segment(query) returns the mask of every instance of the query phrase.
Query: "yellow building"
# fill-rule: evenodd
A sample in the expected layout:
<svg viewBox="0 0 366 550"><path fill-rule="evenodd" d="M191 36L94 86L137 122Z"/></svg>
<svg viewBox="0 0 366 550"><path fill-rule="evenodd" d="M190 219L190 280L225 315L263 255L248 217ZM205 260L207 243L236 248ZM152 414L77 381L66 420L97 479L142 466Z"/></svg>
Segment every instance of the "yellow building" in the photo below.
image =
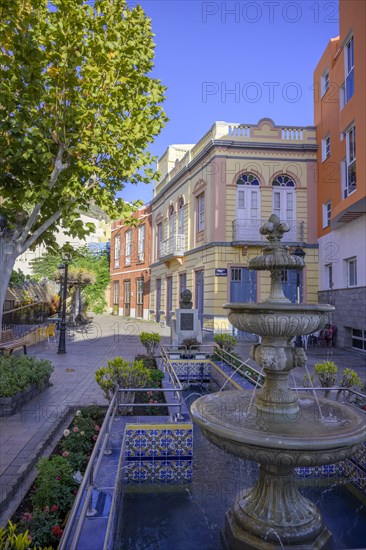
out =
<svg viewBox="0 0 366 550"><path fill-rule="evenodd" d="M248 261L258 254L266 242L259 233L260 226L273 212L290 224L291 230L283 237L293 252L300 246L305 253L305 270L298 278L295 272L284 272L284 289L290 300L317 302L317 270L318 254L316 240L316 136L314 127L289 128L277 126L269 119L261 119L256 125L216 122L196 145L171 145L159 160L160 179L155 188L152 203L152 252L150 310L150 319L169 322L179 304L179 293L186 287L193 293L193 306L198 309L203 328L219 331L231 329L223 304L232 301L261 301L266 298L269 288L269 277L267 273L253 272L248 269Z"/></svg>

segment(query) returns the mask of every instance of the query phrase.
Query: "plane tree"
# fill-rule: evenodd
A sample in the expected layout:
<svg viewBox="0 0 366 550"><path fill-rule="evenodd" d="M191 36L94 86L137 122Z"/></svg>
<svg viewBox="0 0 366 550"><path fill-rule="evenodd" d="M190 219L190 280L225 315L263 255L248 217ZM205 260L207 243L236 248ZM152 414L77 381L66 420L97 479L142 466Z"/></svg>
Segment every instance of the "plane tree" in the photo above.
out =
<svg viewBox="0 0 366 550"><path fill-rule="evenodd" d="M130 214L133 205L127 203L119 196L126 183L149 182L156 178L148 146L159 133L167 120L163 107L165 88L151 73L154 65L154 43L151 22L140 6L129 9L125 0L96 0L92 6L84 0L3 0L0 5L0 331L4 297L16 258L28 249L42 243L52 250L57 247L55 234L60 228L70 236L82 238L93 230L93 224L83 224L78 212L87 211L91 204L99 206L113 218Z"/></svg>

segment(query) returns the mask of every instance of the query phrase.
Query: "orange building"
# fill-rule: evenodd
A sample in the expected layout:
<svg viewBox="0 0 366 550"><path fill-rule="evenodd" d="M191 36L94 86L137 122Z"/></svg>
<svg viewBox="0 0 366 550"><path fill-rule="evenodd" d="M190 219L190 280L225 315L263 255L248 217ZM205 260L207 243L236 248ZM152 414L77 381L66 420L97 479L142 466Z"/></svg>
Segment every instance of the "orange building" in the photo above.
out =
<svg viewBox="0 0 366 550"><path fill-rule="evenodd" d="M366 101L365 97L366 83L366 2L358 0L339 0L340 35L329 42L314 72L315 106L315 121L318 149L318 227L319 249L319 302L330 302L337 307L332 321L338 327L338 345L366 351L366 168L365 163L366 141Z"/></svg>
<svg viewBox="0 0 366 550"><path fill-rule="evenodd" d="M147 319L149 318L150 268L151 258L151 205L146 205L133 214L140 222L135 226L124 225L122 221L113 222L111 233L111 261L110 265L111 281L111 295L110 300L112 311L115 315Z"/></svg>

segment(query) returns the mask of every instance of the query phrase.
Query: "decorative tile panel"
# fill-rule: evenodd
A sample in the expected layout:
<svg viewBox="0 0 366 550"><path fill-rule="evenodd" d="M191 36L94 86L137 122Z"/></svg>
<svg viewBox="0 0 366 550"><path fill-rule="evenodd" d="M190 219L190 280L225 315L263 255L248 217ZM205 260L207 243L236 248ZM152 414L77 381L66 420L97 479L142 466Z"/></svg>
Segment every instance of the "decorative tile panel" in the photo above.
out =
<svg viewBox="0 0 366 550"><path fill-rule="evenodd" d="M179 424L168 424L154 425L146 424L140 425L126 424L123 453L124 481L137 483L150 482L175 483L183 481L187 482L192 480L193 436L193 427L191 423Z"/></svg>

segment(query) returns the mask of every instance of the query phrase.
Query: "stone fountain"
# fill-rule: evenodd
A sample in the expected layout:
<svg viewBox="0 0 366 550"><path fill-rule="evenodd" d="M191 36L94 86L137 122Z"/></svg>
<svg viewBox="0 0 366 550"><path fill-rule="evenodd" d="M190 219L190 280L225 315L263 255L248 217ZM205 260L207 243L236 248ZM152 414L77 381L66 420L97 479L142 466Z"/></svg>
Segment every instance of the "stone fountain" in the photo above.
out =
<svg viewBox="0 0 366 550"><path fill-rule="evenodd" d="M252 391L225 391L205 396L195 401L191 409L194 421L200 425L204 434L213 443L231 454L260 463L259 477L254 487L239 494L226 514L225 527L222 533L223 547L231 550L318 549L329 547L331 534L324 524L318 508L301 494L294 480L294 468L300 466L310 467L339 462L352 455L366 439L366 424L362 412L337 402L303 393L297 394L289 388L288 376L293 367L306 365L306 356L303 348L294 348L291 341L295 336L309 334L325 326L333 305L293 304L284 296L281 277L283 269L300 269L304 267L303 258L290 255L288 248L281 243L282 235L290 229L289 225L280 221L275 214L260 229L260 233L266 236L269 242L262 255L250 260L249 267L256 270L269 270L271 278L270 296L262 303L234 303L223 306L230 311L228 317L232 325L241 330L262 336L262 343L253 347L251 355L264 370L265 382L262 388L255 391L254 404Z"/></svg>

